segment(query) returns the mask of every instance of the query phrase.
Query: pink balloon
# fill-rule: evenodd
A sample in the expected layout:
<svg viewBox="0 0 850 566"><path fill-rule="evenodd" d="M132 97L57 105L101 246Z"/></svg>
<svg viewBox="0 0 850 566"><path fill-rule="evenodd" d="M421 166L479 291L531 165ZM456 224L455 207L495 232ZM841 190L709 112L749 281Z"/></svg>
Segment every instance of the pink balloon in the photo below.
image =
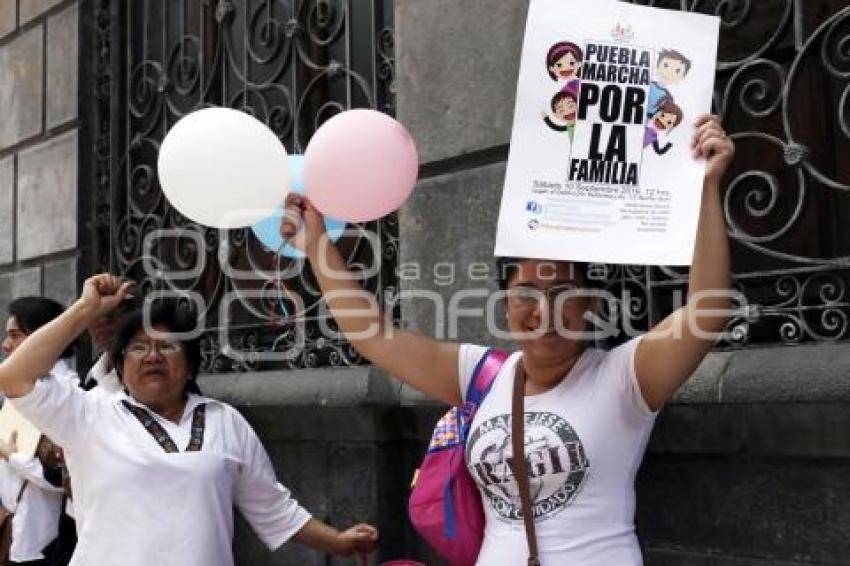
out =
<svg viewBox="0 0 850 566"><path fill-rule="evenodd" d="M330 217L349 222L363 222L377 219L399 208L409 196L417 180L418 168L418 156L414 140L401 124L385 114L373 110L357 109L340 113L327 121L315 132L305 152L304 178L307 196L322 213Z"/></svg>

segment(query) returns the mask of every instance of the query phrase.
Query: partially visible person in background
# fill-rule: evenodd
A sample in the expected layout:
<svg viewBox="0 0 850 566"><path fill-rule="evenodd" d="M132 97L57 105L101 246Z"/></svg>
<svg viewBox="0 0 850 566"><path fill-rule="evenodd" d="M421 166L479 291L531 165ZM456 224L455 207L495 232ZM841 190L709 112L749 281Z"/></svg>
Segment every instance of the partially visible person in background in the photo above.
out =
<svg viewBox="0 0 850 566"><path fill-rule="evenodd" d="M108 274L87 279L80 299L61 316L38 331L0 365L0 387L14 407L63 446L71 477L78 517L79 541L70 564L84 566L233 566L233 514L236 507L270 549L275 550L290 539L332 555L368 554L377 547L378 533L373 526L360 524L341 532L311 516L277 480L269 455L244 417L230 405L198 395L196 382L201 360L200 337L189 338L197 328L197 318L171 302L162 301L123 319L110 354L125 389L113 395L87 393L63 379L42 378L63 350L96 321L116 309L128 295L130 284Z"/></svg>
<svg viewBox="0 0 850 566"><path fill-rule="evenodd" d="M46 553L47 561L47 566L68 566L77 543L76 521L73 515L73 509L71 496L70 479L64 457L64 451L46 436L42 436L37 453L42 464L46 481L55 488L61 489L63 500L59 515L57 536L51 546L50 551Z"/></svg>
<svg viewBox="0 0 850 566"><path fill-rule="evenodd" d="M88 372L83 382L83 388L88 391L95 390L107 394L113 394L123 390L111 353L116 334L126 316L139 309L142 305L138 300L129 297L113 311L98 318L89 326L88 331L94 346L101 354Z"/></svg>
<svg viewBox="0 0 850 566"><path fill-rule="evenodd" d="M42 435L35 457L18 451L15 433L6 441L0 441L0 503L11 515L11 545L9 549L9 564L35 566L53 566L52 558L57 545L59 521L62 506L64 490L47 481L48 470L57 469L59 462L56 458L55 445Z"/></svg>
<svg viewBox="0 0 850 566"><path fill-rule="evenodd" d="M54 560L55 549L59 546L59 528L65 496L63 485L63 461L61 449L43 435L35 455L28 455L18 452L16 437L0 440L0 501L5 509L14 515L11 520L12 535L9 556L10 563L43 566L63 565L68 563ZM65 309L57 302L46 298L30 296L16 299L9 305L4 338L0 346L4 356L9 356L34 332L62 314ZM75 386L79 385L78 374L70 367L69 360L74 355L74 345L70 344L47 374L52 378L69 382Z"/></svg>

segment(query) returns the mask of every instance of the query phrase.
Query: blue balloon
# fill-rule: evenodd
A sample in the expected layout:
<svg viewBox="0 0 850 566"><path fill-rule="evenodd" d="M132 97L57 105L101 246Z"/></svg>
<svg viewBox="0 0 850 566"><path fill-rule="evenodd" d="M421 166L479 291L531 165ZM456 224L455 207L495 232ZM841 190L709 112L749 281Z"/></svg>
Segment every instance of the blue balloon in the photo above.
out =
<svg viewBox="0 0 850 566"><path fill-rule="evenodd" d="M279 231L284 212L282 206L278 212L252 226L252 230L254 234L267 250L278 253L283 256L293 258L303 258L304 254L283 241ZM291 183L290 190L297 194L303 195L306 190L303 176L305 159L303 155L288 155ZM331 242L337 241L345 231L346 223L341 221L325 217L325 227Z"/></svg>
<svg viewBox="0 0 850 566"><path fill-rule="evenodd" d="M302 155L289 155L288 157L290 178L290 191L300 195L304 195L306 191L306 187L304 181L305 157Z"/></svg>

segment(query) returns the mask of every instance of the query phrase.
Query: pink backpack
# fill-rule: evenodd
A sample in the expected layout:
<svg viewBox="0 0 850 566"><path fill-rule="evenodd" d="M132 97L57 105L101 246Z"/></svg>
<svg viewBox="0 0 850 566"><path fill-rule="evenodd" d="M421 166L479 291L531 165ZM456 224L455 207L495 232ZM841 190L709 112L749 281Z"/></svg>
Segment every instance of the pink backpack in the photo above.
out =
<svg viewBox="0 0 850 566"><path fill-rule="evenodd" d="M465 457L465 446L471 423L478 408L488 393L498 373L509 354L500 350L488 349L477 365L467 391L464 407L454 407L440 419L434 430L428 450L420 467L409 503L409 514L414 527L451 566L474 566L483 540L484 518L482 501L477 487L467 469Z"/></svg>

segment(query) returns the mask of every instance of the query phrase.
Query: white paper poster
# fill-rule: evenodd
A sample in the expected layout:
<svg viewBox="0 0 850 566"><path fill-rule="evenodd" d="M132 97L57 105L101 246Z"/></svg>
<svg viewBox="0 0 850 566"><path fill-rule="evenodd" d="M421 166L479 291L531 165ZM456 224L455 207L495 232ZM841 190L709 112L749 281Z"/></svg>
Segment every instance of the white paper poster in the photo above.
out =
<svg viewBox="0 0 850 566"><path fill-rule="evenodd" d="M689 265L692 257L704 175L704 161L693 159L690 144L695 118L710 111L720 22L718 17L597 0L531 0L521 63L511 145L496 237L496 255L627 264Z"/></svg>
<svg viewBox="0 0 850 566"><path fill-rule="evenodd" d="M8 442L13 432L16 433L17 452L29 456L34 456L42 433L24 417L8 402L4 402L0 414L0 437L4 442Z"/></svg>

